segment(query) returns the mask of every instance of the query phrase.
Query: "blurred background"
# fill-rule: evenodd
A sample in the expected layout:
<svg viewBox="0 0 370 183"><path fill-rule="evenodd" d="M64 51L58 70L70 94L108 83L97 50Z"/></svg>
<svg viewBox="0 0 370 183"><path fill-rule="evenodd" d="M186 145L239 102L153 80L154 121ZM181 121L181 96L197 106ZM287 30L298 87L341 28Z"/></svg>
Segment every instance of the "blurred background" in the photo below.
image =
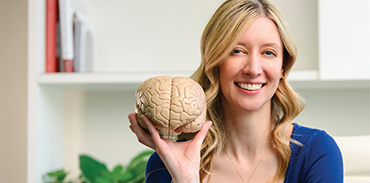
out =
<svg viewBox="0 0 370 183"><path fill-rule="evenodd" d="M190 0L186 1L156 0L129 1L125 0L79 0L86 13L90 24L93 41L93 54L92 73L45 73L45 0L18 0L12 1L0 0L0 118L0 182L28 183L41 182L42 175L49 171L59 168L64 168L74 176L79 176L78 155L84 153L89 154L105 162L110 168L118 164L127 164L132 157L146 148L137 141L136 137L130 130L127 115L134 110L134 95L136 88L144 79L157 75L182 75L189 76L200 65L200 39L203 29L214 12L223 1L219 0ZM304 125L322 129L336 137L368 136L370 132L369 85L370 61L367 54L370 49L370 2L358 0L350 5L343 0L270 0L278 7L290 26L298 48L297 62L288 78L295 89L306 101L307 107L294 122Z"/></svg>

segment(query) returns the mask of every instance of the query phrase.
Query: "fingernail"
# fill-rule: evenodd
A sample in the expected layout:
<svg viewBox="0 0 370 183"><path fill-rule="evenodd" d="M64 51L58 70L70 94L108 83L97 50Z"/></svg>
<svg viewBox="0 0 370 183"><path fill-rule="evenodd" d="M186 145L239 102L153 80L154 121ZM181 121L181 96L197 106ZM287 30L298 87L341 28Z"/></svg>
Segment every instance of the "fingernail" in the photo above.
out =
<svg viewBox="0 0 370 183"><path fill-rule="evenodd" d="M132 118L129 114L128 118L131 124L132 121Z"/></svg>

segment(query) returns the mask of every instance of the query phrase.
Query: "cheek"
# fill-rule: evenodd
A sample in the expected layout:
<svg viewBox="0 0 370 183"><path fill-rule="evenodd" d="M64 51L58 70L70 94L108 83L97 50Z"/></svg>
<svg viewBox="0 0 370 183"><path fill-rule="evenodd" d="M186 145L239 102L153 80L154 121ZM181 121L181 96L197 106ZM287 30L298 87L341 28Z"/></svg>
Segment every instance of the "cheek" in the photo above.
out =
<svg viewBox="0 0 370 183"><path fill-rule="evenodd" d="M232 62L228 62L226 59L222 64L219 65L219 75L220 89L223 94L228 93L228 89L230 88L230 85L233 79L235 70L234 66L231 64L230 63Z"/></svg>
<svg viewBox="0 0 370 183"><path fill-rule="evenodd" d="M272 62L270 63L265 65L265 69L267 72L270 78L279 79L281 78L283 72L282 67L282 62Z"/></svg>
<svg viewBox="0 0 370 183"><path fill-rule="evenodd" d="M230 64L231 62L227 60L226 60L220 64L219 67L219 73L220 79L224 79L225 81L225 79L230 77L233 73L231 72L235 70L233 66L233 64Z"/></svg>
<svg viewBox="0 0 370 183"><path fill-rule="evenodd" d="M226 87L227 89L228 81L230 81L229 76L228 76L226 71L225 70L221 70L220 68L219 76L220 88L222 92L226 92L224 91Z"/></svg>

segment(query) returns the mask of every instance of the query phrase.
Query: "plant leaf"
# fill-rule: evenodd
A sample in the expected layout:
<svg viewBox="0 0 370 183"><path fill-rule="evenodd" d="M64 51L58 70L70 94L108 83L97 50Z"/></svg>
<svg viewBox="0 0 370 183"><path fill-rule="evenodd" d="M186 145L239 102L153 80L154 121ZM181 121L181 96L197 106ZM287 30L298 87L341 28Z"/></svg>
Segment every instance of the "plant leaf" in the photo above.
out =
<svg viewBox="0 0 370 183"><path fill-rule="evenodd" d="M106 171L102 172L101 178L102 177L103 177L110 180L114 180L115 176L112 172Z"/></svg>
<svg viewBox="0 0 370 183"><path fill-rule="evenodd" d="M123 166L122 165L118 165L114 167L112 171L112 172L114 175L118 175L122 172L123 168Z"/></svg>
<svg viewBox="0 0 370 183"><path fill-rule="evenodd" d="M66 177L68 173L63 170L64 169L60 169L55 171L50 172L49 171L46 175L51 178L52 178L56 181L63 181Z"/></svg>
<svg viewBox="0 0 370 183"><path fill-rule="evenodd" d="M105 177L96 177L95 181L91 183L112 183L112 181Z"/></svg>
<svg viewBox="0 0 370 183"><path fill-rule="evenodd" d="M107 172L108 170L105 164L102 163L87 155L80 155L79 160L80 158L80 168L82 172L82 173L88 181L94 183L94 180L98 177L102 176L103 174L103 172Z"/></svg>
<svg viewBox="0 0 370 183"><path fill-rule="evenodd" d="M127 182L131 181L136 178L133 174L132 172L127 172L123 174L122 174L118 177L118 181L121 182Z"/></svg>
<svg viewBox="0 0 370 183"><path fill-rule="evenodd" d="M145 183L145 176L143 179L138 182L140 183Z"/></svg>
<svg viewBox="0 0 370 183"><path fill-rule="evenodd" d="M145 173L146 163L148 162L144 161L141 161L141 162L137 164L134 168L132 168L131 172L135 173L134 174L134 175L138 175L144 173Z"/></svg>
<svg viewBox="0 0 370 183"><path fill-rule="evenodd" d="M145 178L145 174L146 164L148 162L144 161L139 162L135 167L134 167L130 170L130 174L131 172L135 178L135 182L136 182L144 178Z"/></svg>
<svg viewBox="0 0 370 183"><path fill-rule="evenodd" d="M154 151L150 150L145 150L147 151L144 151L139 154L132 159L127 167L127 171L130 171L132 169L138 164L144 161L147 162L147 161L151 155ZM145 168L144 169L145 171Z"/></svg>

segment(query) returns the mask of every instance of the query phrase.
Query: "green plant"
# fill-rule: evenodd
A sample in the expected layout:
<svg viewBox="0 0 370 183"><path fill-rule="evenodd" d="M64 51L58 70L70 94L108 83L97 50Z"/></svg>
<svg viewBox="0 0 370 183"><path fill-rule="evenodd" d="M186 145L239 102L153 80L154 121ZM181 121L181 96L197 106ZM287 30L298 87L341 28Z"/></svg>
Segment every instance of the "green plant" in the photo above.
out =
<svg viewBox="0 0 370 183"><path fill-rule="evenodd" d="M78 182L81 183L141 183L145 182L145 170L147 161L150 156L154 151L147 150L140 153L133 158L126 167L121 165L117 165L110 171L105 164L97 160L90 156L86 155L80 155L79 158L80 163L80 167L82 174L79 178ZM63 183L64 180L67 174L64 170L57 170L46 174L47 180L44 176L44 183ZM71 181L67 183L72 183Z"/></svg>
<svg viewBox="0 0 370 183"><path fill-rule="evenodd" d="M62 169L58 170L57 170L50 172L49 172L44 176L43 177L43 182L46 183L64 183L64 179L65 179L68 173L66 172ZM70 183L72 182L67 182Z"/></svg>

